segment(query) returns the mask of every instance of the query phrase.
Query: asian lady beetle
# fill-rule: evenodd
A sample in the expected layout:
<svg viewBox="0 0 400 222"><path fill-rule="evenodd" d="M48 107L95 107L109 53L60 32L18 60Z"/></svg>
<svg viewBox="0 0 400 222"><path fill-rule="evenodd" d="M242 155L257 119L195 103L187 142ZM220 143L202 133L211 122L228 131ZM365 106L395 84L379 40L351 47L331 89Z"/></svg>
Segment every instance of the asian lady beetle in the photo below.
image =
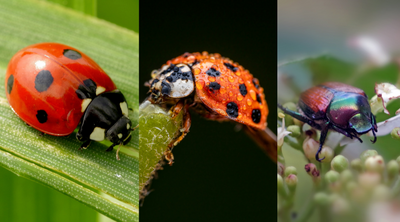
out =
<svg viewBox="0 0 400 222"><path fill-rule="evenodd" d="M87 148L92 140L99 141L106 139L113 143L106 151L111 151L115 145L128 143L131 138L132 124L128 116L128 108L126 100L110 78L93 60L83 53L69 46L56 43L39 43L25 48L16 53L11 60L6 73L5 84L7 98L12 109L19 117L29 125L44 133L56 136L65 136L71 134L81 121L81 126L76 136L78 140L84 142L80 148Z"/></svg>
<svg viewBox="0 0 400 222"><path fill-rule="evenodd" d="M145 84L150 87L150 91L149 101L155 104L173 104L173 117L177 115L183 108L184 112L182 135L170 143L169 147L176 145L188 133L191 124L190 115L187 110L190 106L198 113L204 117L209 119L221 121L226 120L232 120L243 124L247 126L253 131L264 132L264 145L273 143L276 148L276 141L269 136L265 136L267 129L267 123L268 107L264 97L263 88L259 85L259 81L240 65L218 54L210 54L203 52L202 54L198 53L186 53L174 59L170 60L158 70L154 70L152 74L152 80ZM173 158L172 153L166 152L165 156L171 165ZM272 155L276 160L276 154Z"/></svg>

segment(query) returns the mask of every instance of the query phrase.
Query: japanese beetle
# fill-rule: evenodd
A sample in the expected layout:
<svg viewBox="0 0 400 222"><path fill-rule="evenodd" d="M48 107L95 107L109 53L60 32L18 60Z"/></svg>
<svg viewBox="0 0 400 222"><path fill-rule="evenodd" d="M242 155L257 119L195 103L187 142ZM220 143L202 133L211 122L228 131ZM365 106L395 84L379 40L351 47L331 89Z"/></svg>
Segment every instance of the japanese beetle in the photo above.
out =
<svg viewBox="0 0 400 222"><path fill-rule="evenodd" d="M328 130L331 129L340 133L352 139L357 138L361 143L362 141L359 136L372 130L375 139L370 141L375 144L377 128L375 116L371 113L371 109L368 100L368 98L364 91L358 88L346 84L335 82L327 82L313 87L303 92L300 96L299 103L298 101L299 112L293 111L285 108L278 103L278 107L285 113L299 120L308 124L316 129L321 130L320 143L319 148L315 157L319 162L325 158L320 159L319 156L327 134Z"/></svg>

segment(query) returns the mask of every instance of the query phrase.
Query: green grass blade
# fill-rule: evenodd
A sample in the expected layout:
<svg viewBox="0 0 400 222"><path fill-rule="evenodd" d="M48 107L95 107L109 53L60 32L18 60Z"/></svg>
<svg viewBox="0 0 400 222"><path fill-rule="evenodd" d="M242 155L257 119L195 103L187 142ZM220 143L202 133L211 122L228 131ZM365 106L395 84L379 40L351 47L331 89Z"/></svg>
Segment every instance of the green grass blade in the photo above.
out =
<svg viewBox="0 0 400 222"><path fill-rule="evenodd" d="M108 73L119 89L123 92L129 107L134 109L129 114L134 125L138 124L138 34L95 18L67 9L55 4L38 1L12 1L0 0L0 140L0 164L15 173L53 188L73 197L91 207L114 219L124 221L138 221L138 180L139 160L138 129L133 134L133 138L130 143L122 147L120 153L121 161L115 160L115 151L108 153L104 152L109 142L98 143L94 142L87 150L78 151L80 144L75 138L75 132L68 137L40 136L38 131L27 126L10 109L5 95L4 78L8 62L15 53L22 48L38 42L59 42L77 48L91 57Z"/></svg>
<svg viewBox="0 0 400 222"><path fill-rule="evenodd" d="M97 0L52 0L41 0L44 1L53 2L64 6L75 10L76 11L82 12L88 15L97 16Z"/></svg>

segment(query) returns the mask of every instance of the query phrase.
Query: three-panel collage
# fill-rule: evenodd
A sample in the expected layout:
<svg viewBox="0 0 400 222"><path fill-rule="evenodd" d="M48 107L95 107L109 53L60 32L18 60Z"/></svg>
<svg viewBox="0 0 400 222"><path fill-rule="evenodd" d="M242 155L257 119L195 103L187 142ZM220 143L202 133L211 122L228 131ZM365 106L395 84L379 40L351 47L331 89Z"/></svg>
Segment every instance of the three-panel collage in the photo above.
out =
<svg viewBox="0 0 400 222"><path fill-rule="evenodd" d="M386 3L371 1L319 0L263 2L203 1L198 2L119 0L0 0L0 82L0 200L0 222L105 222L202 221L357 222L400 222L400 74L400 4L393 0Z"/></svg>

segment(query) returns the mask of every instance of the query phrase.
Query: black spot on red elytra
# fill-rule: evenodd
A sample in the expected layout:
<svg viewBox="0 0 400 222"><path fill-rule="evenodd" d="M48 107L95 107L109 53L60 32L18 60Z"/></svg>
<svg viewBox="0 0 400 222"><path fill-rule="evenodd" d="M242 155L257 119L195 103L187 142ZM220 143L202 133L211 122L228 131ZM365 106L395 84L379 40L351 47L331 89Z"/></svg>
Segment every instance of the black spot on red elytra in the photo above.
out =
<svg viewBox="0 0 400 222"><path fill-rule="evenodd" d="M219 90L220 88L220 84L216 82L211 82L209 85L209 89L212 90Z"/></svg>
<svg viewBox="0 0 400 222"><path fill-rule="evenodd" d="M227 105L227 109L226 110L227 114L231 117L236 118L238 117L238 108L237 104L233 102L229 102Z"/></svg>
<svg viewBox="0 0 400 222"><path fill-rule="evenodd" d="M246 84L240 84L239 87L240 92L242 96L246 96L247 94L247 89L245 85Z"/></svg>
<svg viewBox="0 0 400 222"><path fill-rule="evenodd" d="M7 81L7 91L9 95L11 93L14 81L14 76L12 75L10 75Z"/></svg>
<svg viewBox="0 0 400 222"><path fill-rule="evenodd" d="M40 92L43 92L47 90L50 86L53 83L54 79L52 76L51 72L47 70L42 70L36 75L35 80L35 89Z"/></svg>
<svg viewBox="0 0 400 222"><path fill-rule="evenodd" d="M258 80L259 79L253 78L252 83L253 81L254 86L258 89L259 89Z"/></svg>
<svg viewBox="0 0 400 222"><path fill-rule="evenodd" d="M259 94L257 94L256 97L257 101L261 104L262 104L261 98Z"/></svg>
<svg viewBox="0 0 400 222"><path fill-rule="evenodd" d="M80 53L74 50L70 49L64 49L63 54L66 57L70 59L75 60L80 59L82 57Z"/></svg>
<svg viewBox="0 0 400 222"><path fill-rule="evenodd" d="M252 112L252 121L255 123L259 123L261 119L261 111L258 109L253 109Z"/></svg>
<svg viewBox="0 0 400 222"><path fill-rule="evenodd" d="M210 69L206 71L206 74L210 76L215 77L220 76L220 72L214 68L211 67Z"/></svg>
<svg viewBox="0 0 400 222"><path fill-rule="evenodd" d="M235 72L239 69L238 68L229 63L224 63L225 66L232 71Z"/></svg>
<svg viewBox="0 0 400 222"><path fill-rule="evenodd" d="M36 117L39 122L39 123L43 123L47 122L47 118L48 116L46 111L44 110L38 110L36 116Z"/></svg>

